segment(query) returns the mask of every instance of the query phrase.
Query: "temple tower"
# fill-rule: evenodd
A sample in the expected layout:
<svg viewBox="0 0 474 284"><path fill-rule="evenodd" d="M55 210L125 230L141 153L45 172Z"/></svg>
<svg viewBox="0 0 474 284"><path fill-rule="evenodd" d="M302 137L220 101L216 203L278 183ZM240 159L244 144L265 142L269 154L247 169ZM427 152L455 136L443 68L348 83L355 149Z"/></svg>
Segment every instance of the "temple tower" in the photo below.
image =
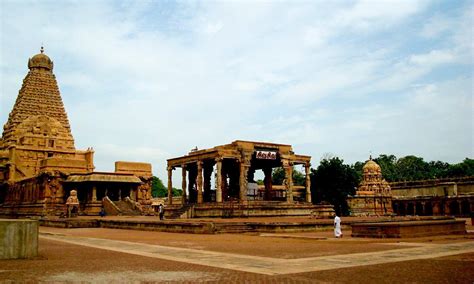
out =
<svg viewBox="0 0 474 284"><path fill-rule="evenodd" d="M4 127L3 134L3 140L6 145L18 145L21 132L18 126L29 118L36 116L44 116L49 118L50 124L55 124L56 128L60 127L62 131L63 148L74 150L74 141L72 136L68 119L61 97L56 79L53 73L53 63L49 57L44 52L43 46L39 53L28 60L28 65L29 71L25 78L14 106Z"/></svg>
<svg viewBox="0 0 474 284"><path fill-rule="evenodd" d="M45 165L52 162L46 160L57 159L82 160L81 165L76 165L74 170L89 171L93 170L92 157L92 152L76 151L67 115L61 97L56 79L53 73L53 62L45 53L42 46L40 52L28 60L29 71L24 80L13 108L3 129L3 133L0 142L0 165L3 165L3 175L0 179L11 181L32 177L38 174Z"/></svg>
<svg viewBox="0 0 474 284"><path fill-rule="evenodd" d="M369 159L363 167L362 180L358 187L355 196L348 198L348 203L351 211L351 215L357 216L384 215L389 215L393 213L392 204L392 196L391 189L387 181L383 178L381 168L371 157Z"/></svg>

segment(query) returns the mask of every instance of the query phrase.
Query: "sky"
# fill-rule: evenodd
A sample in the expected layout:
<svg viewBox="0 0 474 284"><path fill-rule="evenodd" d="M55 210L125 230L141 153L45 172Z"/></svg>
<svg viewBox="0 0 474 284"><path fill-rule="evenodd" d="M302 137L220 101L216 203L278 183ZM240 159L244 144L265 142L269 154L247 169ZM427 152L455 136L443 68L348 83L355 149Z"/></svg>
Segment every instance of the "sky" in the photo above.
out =
<svg viewBox="0 0 474 284"><path fill-rule="evenodd" d="M16 1L0 0L0 122L5 124L27 71L27 62L44 44L45 52L54 62L54 70L78 150L94 147L96 171L113 171L115 160L151 162L155 176L166 179L166 159L185 155L194 147L205 149L239 140L265 141L292 145L295 153L312 156L312 167L317 167L321 158L330 155L338 156L348 163L367 160L369 155L392 154L397 156L416 155L428 161L437 160L453 163L474 157L473 71L474 57L473 25L474 5L472 1L237 1Z"/></svg>

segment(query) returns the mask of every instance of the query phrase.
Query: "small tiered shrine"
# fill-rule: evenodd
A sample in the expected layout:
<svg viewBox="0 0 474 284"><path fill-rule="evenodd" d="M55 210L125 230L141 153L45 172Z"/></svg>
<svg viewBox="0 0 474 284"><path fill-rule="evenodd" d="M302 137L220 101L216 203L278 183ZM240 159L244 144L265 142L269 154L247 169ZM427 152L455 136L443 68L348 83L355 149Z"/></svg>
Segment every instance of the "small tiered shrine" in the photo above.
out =
<svg viewBox="0 0 474 284"><path fill-rule="evenodd" d="M106 201L121 201L127 198L132 201L151 208L151 163L116 162L114 173L94 172L93 153L92 147L86 150L76 150L68 119L53 70L53 62L44 52L43 46L41 52L28 60L29 71L24 80L13 108L3 129L3 133L0 139L0 216L43 215L63 215L66 210L66 202L69 196L77 196L80 214L98 214Z"/></svg>
<svg viewBox="0 0 474 284"><path fill-rule="evenodd" d="M352 216L377 216L393 214L392 203L392 196L391 189L388 183L382 176L381 167L370 158L363 167L362 181L359 185L355 196L351 197L348 197L348 202Z"/></svg>

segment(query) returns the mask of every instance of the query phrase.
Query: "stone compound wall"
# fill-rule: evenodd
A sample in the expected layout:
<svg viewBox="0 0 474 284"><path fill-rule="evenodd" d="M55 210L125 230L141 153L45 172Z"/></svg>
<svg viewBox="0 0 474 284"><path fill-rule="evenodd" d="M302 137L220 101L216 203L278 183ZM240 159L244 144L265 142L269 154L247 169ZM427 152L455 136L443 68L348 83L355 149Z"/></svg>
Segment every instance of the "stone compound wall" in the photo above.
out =
<svg viewBox="0 0 474 284"><path fill-rule="evenodd" d="M38 221L32 220L6 219L0 219L0 259L9 259L32 258L38 256L38 235L39 225Z"/></svg>

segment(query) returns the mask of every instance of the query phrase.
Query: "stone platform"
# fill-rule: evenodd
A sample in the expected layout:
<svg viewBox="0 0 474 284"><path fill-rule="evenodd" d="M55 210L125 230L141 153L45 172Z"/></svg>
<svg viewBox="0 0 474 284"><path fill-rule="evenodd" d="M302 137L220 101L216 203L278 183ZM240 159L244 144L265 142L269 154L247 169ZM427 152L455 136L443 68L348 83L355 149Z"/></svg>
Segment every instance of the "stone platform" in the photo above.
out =
<svg viewBox="0 0 474 284"><path fill-rule="evenodd" d="M174 219L202 218L226 218L259 217L302 217L317 216L321 218L330 218L334 216L334 210L332 205L316 205L304 202L298 203L291 203L276 201L250 201L246 203L231 202L217 203L208 203L188 205L184 206L180 204L166 205L165 210L165 217Z"/></svg>
<svg viewBox="0 0 474 284"><path fill-rule="evenodd" d="M270 233L293 232L311 232L321 230L331 229L333 225L333 220L313 220L309 219L303 222L287 221L240 221L226 221L221 219L213 221L211 220L160 220L149 218L147 220L128 218L92 218L82 219L78 218L62 219L40 219L39 221L41 226L61 228L105 228L152 231L183 233L210 234L231 233L238 233L259 232Z"/></svg>
<svg viewBox="0 0 474 284"><path fill-rule="evenodd" d="M430 236L456 234L466 234L466 225L464 220L457 220L451 217L441 217L439 218L425 218L421 220L400 220L376 222L365 222L352 224L352 237L386 238L405 238Z"/></svg>
<svg viewBox="0 0 474 284"><path fill-rule="evenodd" d="M11 259L32 258L38 256L38 221L33 220L9 219L0 219L0 259Z"/></svg>

